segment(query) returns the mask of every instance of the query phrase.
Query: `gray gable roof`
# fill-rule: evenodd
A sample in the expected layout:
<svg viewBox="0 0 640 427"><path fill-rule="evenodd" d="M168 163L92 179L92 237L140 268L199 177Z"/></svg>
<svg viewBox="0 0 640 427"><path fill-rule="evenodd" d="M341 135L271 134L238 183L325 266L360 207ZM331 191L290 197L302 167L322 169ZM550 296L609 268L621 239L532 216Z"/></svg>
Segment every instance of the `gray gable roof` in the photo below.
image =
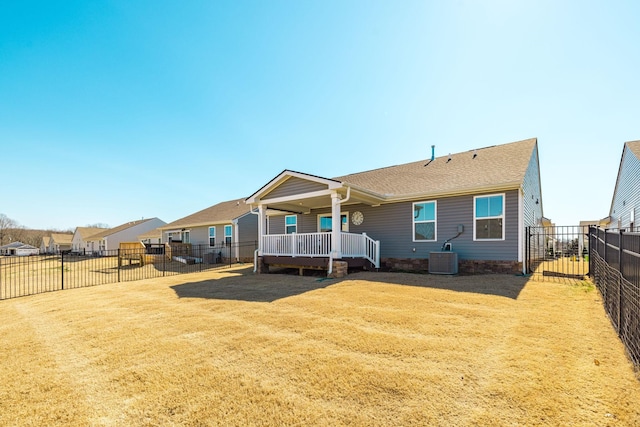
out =
<svg viewBox="0 0 640 427"><path fill-rule="evenodd" d="M638 141L632 141L626 142L626 144L630 151L639 159L640 159L640 140L636 140Z"/></svg>
<svg viewBox="0 0 640 427"><path fill-rule="evenodd" d="M423 195L450 195L510 188L518 188L523 182L532 156L537 144L537 138L494 146L438 157L433 160L427 159L410 163L341 176L334 179L348 186L350 185L374 193L387 199L404 198Z"/></svg>
<svg viewBox="0 0 640 427"><path fill-rule="evenodd" d="M89 227L76 227L75 231L79 236L82 240L85 240L92 236L102 232L109 229L105 228Z"/></svg>
<svg viewBox="0 0 640 427"><path fill-rule="evenodd" d="M250 212L251 208L244 202L244 198L222 202L167 224L158 228L161 230L166 230L178 228L213 225L213 224L226 222L230 224L233 220Z"/></svg>
<svg viewBox="0 0 640 427"><path fill-rule="evenodd" d="M155 219L157 218L148 218L146 219L136 220L108 229L106 229L98 233L91 235L87 240L99 240L111 235L144 223Z"/></svg>
<svg viewBox="0 0 640 427"><path fill-rule="evenodd" d="M0 246L0 249L39 249L35 247L34 246L17 241L11 243Z"/></svg>

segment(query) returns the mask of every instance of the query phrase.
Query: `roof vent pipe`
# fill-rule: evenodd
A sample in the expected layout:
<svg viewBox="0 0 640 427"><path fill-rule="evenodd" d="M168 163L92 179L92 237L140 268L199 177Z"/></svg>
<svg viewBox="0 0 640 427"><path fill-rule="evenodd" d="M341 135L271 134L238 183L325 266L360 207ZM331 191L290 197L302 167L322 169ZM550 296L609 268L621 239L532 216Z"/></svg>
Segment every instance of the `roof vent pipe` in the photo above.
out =
<svg viewBox="0 0 640 427"><path fill-rule="evenodd" d="M431 146L432 150L431 157L431 161L434 161L435 157L435 145L433 145Z"/></svg>

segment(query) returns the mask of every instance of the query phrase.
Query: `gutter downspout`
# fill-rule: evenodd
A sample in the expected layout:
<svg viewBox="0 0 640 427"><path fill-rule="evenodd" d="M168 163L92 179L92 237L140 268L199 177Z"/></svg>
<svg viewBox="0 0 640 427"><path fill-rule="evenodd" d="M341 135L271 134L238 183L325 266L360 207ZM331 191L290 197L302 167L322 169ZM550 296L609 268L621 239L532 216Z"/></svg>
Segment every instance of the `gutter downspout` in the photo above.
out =
<svg viewBox="0 0 640 427"><path fill-rule="evenodd" d="M254 250L254 267L253 272L256 273L257 271L257 263L258 253L260 249L261 243L261 237L263 236L258 235L258 248ZM250 213L253 214L258 215L258 224L260 221L260 212L254 212L253 206L254 205L250 204ZM263 227L258 226L258 227L259 232L262 228Z"/></svg>
<svg viewBox="0 0 640 427"><path fill-rule="evenodd" d="M347 187L347 194L345 198L339 201L338 202L339 207L340 206L344 203L350 200L351 186ZM332 272L333 262L333 251L329 254L329 259L328 274L329 276ZM341 227L341 222L340 225L340 236L342 232ZM341 207L340 210L338 211L341 211Z"/></svg>

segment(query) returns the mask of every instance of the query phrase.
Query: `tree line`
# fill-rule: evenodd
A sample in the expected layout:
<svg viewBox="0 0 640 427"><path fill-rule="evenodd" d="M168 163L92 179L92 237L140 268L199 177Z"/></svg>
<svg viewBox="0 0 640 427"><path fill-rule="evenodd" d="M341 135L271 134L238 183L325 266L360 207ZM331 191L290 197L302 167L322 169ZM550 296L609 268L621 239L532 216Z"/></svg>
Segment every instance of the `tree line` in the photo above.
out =
<svg viewBox="0 0 640 427"><path fill-rule="evenodd" d="M48 236L52 233L68 233L73 231L67 230L63 231L59 230L41 230L29 229L20 225L17 221L10 218L0 212L0 246L17 241L37 247L40 247L43 237Z"/></svg>

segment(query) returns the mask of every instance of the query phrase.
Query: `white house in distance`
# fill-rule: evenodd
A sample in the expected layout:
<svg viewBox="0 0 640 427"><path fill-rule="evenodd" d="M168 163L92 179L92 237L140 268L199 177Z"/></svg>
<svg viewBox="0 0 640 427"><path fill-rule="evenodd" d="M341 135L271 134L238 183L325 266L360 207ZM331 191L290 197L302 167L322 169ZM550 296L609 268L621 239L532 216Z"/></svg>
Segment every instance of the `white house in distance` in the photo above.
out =
<svg viewBox="0 0 640 427"><path fill-rule="evenodd" d="M134 242L138 241L138 236L155 229L167 223L157 218L148 218L129 222L97 233L86 238L86 252L102 254L106 251L113 250L117 250L121 242Z"/></svg>
<svg viewBox="0 0 640 427"><path fill-rule="evenodd" d="M159 228L157 228L152 230L139 235L138 234L138 239L141 243L146 244L162 244L162 230Z"/></svg>
<svg viewBox="0 0 640 427"><path fill-rule="evenodd" d="M38 255L40 250L40 249L30 245L17 241L18 242L13 242L6 245L0 246L0 255L13 256L21 256Z"/></svg>
<svg viewBox="0 0 640 427"><path fill-rule="evenodd" d="M83 254L89 251L89 248L87 243L87 239L92 236L99 233L109 229L108 228L90 227L76 227L72 239L72 252L76 253Z"/></svg>
<svg viewBox="0 0 640 427"><path fill-rule="evenodd" d="M637 216L640 215L640 140L627 142L624 145L609 215L610 224L607 227L629 231L640 230Z"/></svg>
<svg viewBox="0 0 640 427"><path fill-rule="evenodd" d="M52 233L50 237L49 246L47 250L48 253L57 254L64 252L70 251L72 248L72 241L73 235L66 233Z"/></svg>
<svg viewBox="0 0 640 427"><path fill-rule="evenodd" d="M48 252L50 244L51 238L50 236L43 236L42 239L40 249L40 253L44 254Z"/></svg>

